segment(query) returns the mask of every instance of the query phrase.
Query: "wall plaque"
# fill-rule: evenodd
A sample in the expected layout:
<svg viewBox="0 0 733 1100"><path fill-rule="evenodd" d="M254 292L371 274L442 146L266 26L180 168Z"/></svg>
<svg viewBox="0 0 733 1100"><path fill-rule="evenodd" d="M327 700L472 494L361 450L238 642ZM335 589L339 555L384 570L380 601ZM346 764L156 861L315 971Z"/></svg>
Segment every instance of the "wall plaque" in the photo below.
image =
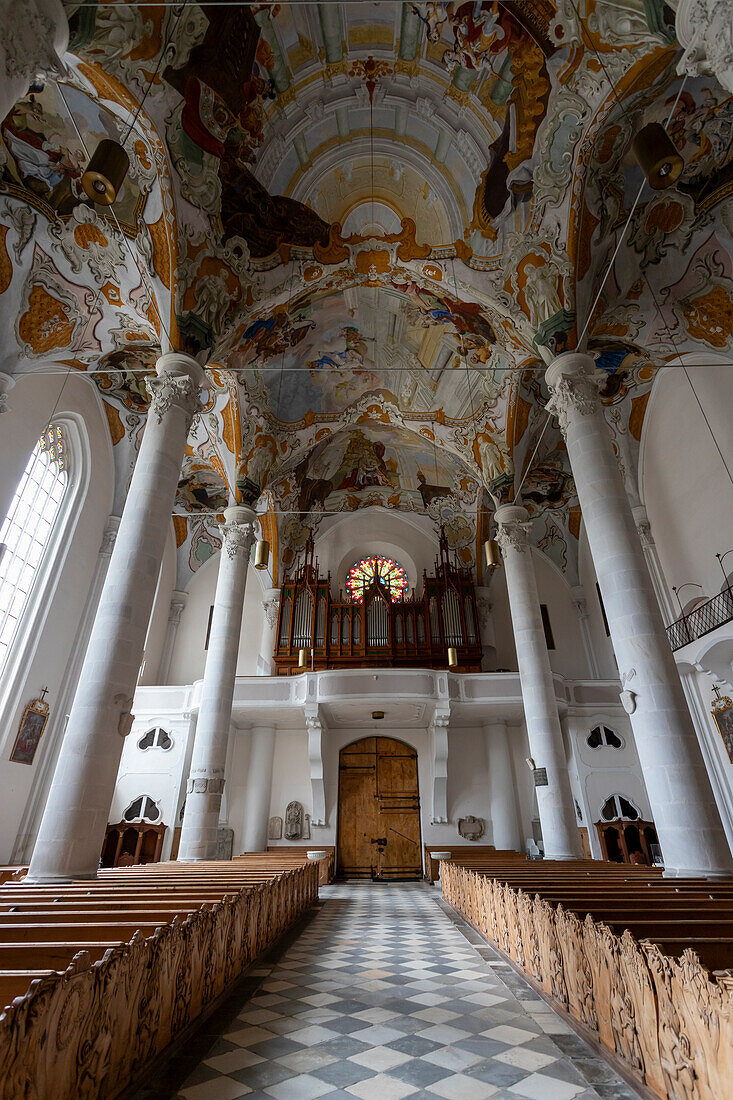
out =
<svg viewBox="0 0 733 1100"><path fill-rule="evenodd" d="M535 787L546 786L548 785L547 769L543 767L541 768L535 768L533 772Z"/></svg>

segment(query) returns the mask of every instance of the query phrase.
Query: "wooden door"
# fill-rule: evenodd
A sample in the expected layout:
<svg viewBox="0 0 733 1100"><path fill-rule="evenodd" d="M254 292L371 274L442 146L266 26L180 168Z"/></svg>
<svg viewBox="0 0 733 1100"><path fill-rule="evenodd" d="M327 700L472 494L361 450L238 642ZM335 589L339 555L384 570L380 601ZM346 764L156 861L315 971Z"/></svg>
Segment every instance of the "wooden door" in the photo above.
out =
<svg viewBox="0 0 733 1100"><path fill-rule="evenodd" d="M376 879L417 879L422 875L418 781L416 751L403 743L390 738L370 737L342 749L339 768L339 801L338 860L340 873L348 877L364 877Z"/></svg>

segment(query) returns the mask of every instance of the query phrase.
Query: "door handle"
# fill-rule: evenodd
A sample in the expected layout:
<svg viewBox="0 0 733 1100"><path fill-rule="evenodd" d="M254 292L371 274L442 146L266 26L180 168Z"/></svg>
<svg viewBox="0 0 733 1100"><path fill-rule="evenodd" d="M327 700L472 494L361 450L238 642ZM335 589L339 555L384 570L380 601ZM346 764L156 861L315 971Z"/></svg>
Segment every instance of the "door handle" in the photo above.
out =
<svg viewBox="0 0 733 1100"><path fill-rule="evenodd" d="M372 838L370 843L382 846L387 845L387 838L386 837L382 838Z"/></svg>

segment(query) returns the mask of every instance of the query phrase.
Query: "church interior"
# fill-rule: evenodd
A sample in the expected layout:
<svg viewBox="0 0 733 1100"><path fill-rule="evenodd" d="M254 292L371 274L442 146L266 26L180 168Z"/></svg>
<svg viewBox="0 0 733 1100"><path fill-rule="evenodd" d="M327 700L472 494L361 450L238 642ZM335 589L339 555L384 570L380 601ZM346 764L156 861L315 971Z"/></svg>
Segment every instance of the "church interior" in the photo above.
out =
<svg viewBox="0 0 733 1100"><path fill-rule="evenodd" d="M0 413L0 1100L197 1100L444 1097L449 1100L727 1100L733 1083L733 0L280 0L0 0Z"/></svg>

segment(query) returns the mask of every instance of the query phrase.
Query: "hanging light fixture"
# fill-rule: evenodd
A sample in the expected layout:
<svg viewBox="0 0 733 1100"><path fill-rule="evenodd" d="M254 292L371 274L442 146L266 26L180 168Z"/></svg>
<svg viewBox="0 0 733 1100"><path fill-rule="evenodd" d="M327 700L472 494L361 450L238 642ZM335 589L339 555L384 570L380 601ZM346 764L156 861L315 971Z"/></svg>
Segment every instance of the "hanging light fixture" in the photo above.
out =
<svg viewBox="0 0 733 1100"><path fill-rule="evenodd" d="M458 663L458 659L457 650L453 645L448 648L448 664L449 668L453 668L457 667Z"/></svg>
<svg viewBox="0 0 733 1100"><path fill-rule="evenodd" d="M299 648L299 656L298 667L301 669L307 669L309 650L308 648Z"/></svg>
<svg viewBox="0 0 733 1100"><path fill-rule="evenodd" d="M81 179L82 187L88 198L101 205L112 205L116 200L129 168L129 157L122 145L110 139L103 139L97 146Z"/></svg>
<svg viewBox="0 0 733 1100"><path fill-rule="evenodd" d="M643 127L634 137L632 143L632 150L651 188L657 190L669 187L677 181L684 167L684 161L665 129L659 122L653 122Z"/></svg>
<svg viewBox="0 0 733 1100"><path fill-rule="evenodd" d="M254 565L256 569L261 570L268 568L269 560L270 545L267 540L261 539L256 542Z"/></svg>
<svg viewBox="0 0 733 1100"><path fill-rule="evenodd" d="M484 542L484 554L486 566L490 571L499 567L502 561L498 543L495 539L488 538Z"/></svg>

